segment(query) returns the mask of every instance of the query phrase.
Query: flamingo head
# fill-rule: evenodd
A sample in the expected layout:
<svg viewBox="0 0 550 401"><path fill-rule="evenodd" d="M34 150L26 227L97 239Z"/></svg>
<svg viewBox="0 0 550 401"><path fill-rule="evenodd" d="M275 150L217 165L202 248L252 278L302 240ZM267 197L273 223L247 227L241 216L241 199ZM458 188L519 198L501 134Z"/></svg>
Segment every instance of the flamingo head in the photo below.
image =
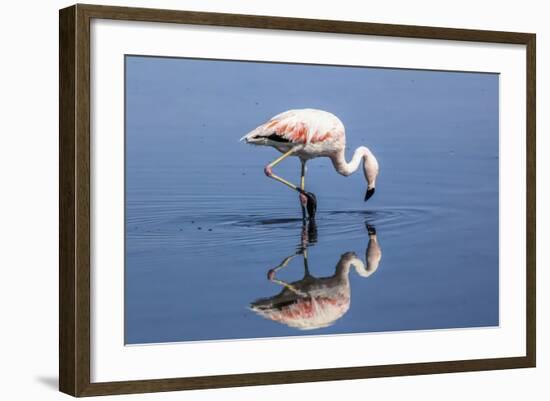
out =
<svg viewBox="0 0 550 401"><path fill-rule="evenodd" d="M379 165L377 160L373 153L369 150L365 148L366 149L363 161L363 169L365 178L367 182L367 188L364 199L365 202L371 198L375 194L376 179L379 173Z"/></svg>

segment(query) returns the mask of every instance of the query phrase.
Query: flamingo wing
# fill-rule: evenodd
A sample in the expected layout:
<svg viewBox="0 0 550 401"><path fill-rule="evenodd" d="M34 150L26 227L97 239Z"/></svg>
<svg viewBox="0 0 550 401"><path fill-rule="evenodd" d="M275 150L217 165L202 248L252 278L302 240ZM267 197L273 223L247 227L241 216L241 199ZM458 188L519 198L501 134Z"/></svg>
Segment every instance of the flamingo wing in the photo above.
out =
<svg viewBox="0 0 550 401"><path fill-rule="evenodd" d="M277 115L255 129L241 139L249 142L253 142L262 139L268 139L277 142L286 142L296 144L303 144L314 143L329 140L343 134L344 130L343 125L337 117L330 113L318 110L310 109L305 109L301 110L290 110Z"/></svg>

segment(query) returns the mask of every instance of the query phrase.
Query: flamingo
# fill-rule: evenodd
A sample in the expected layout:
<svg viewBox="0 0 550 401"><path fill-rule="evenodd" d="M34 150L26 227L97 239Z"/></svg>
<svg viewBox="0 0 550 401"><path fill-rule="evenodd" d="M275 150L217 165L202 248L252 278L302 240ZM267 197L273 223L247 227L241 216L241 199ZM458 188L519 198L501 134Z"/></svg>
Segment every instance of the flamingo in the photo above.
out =
<svg viewBox="0 0 550 401"><path fill-rule="evenodd" d="M351 301L351 291L349 275L352 265L360 276L366 278L375 273L379 266L382 254L374 226L366 224L369 240L366 252L365 262L353 252L347 252L341 255L332 276L318 278L310 274L308 264L307 250L308 242L302 244L302 249L284 259L279 265L268 272L268 279L272 282L282 286L283 290L275 296L259 299L251 303L249 308L262 317L302 330L316 329L330 326L343 316L349 309ZM288 265L291 260L299 254L303 255L304 277L300 280L289 283L276 278L276 272Z"/></svg>
<svg viewBox="0 0 550 401"><path fill-rule="evenodd" d="M241 140L249 144L273 147L284 154L265 166L264 171L266 176L275 180L298 192L300 198L303 219L306 219L306 209L310 219L314 219L317 206L316 198L314 194L305 190L306 162L310 159L321 157L329 157L336 171L343 176L349 176L358 169L361 161L363 161L363 170L367 185L364 201L368 200L375 192L376 179L379 172L378 160L367 146L361 146L356 149L350 162L345 160L345 149L346 139L344 126L338 117L329 112L316 109L294 109L276 115L241 138ZM301 178L300 187L273 173L273 168L289 156L299 157L301 162Z"/></svg>

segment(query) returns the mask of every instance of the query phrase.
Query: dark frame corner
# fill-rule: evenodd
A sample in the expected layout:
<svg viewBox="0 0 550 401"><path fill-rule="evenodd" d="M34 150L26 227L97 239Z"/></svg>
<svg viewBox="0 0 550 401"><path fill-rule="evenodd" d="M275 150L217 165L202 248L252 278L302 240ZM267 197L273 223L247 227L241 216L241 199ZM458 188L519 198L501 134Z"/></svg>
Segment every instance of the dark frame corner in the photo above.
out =
<svg viewBox="0 0 550 401"><path fill-rule="evenodd" d="M59 11L59 88L60 92L59 111L59 164L59 258L59 391L75 396L85 396L212 388L351 379L534 367L536 363L536 160L536 34L505 32L323 20L165 10L77 4ZM90 22L91 18L237 27L354 34L517 44L526 46L527 86L527 228L527 248L526 271L527 295L526 356L520 357L326 369L147 380L91 383L90 376L90 97Z"/></svg>

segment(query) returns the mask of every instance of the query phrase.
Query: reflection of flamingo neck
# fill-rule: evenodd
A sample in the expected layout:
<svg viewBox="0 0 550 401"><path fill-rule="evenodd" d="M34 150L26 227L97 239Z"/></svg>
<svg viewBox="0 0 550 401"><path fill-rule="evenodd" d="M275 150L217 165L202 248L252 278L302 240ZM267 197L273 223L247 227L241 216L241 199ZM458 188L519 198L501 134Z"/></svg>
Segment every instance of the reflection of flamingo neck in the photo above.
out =
<svg viewBox="0 0 550 401"><path fill-rule="evenodd" d="M376 236L377 235L370 235L368 246L366 252L366 264L354 253L349 253L343 254L338 263L336 269L337 273L336 274L342 278L348 277L351 267L354 266L357 273L358 274L363 277L368 277L374 273L377 269L382 255Z"/></svg>
<svg viewBox="0 0 550 401"><path fill-rule="evenodd" d="M369 237L369 242L366 253L366 267L364 273L357 270L358 274L359 274L363 277L367 277L373 274L377 269L381 259L382 255L381 249L378 243L377 239L376 234L370 234Z"/></svg>
<svg viewBox="0 0 550 401"><path fill-rule="evenodd" d="M365 265L361 259L357 257L354 253L348 252L341 257L337 265L336 270L336 275L342 278L347 278L352 266L355 266L355 270L366 270Z"/></svg>

